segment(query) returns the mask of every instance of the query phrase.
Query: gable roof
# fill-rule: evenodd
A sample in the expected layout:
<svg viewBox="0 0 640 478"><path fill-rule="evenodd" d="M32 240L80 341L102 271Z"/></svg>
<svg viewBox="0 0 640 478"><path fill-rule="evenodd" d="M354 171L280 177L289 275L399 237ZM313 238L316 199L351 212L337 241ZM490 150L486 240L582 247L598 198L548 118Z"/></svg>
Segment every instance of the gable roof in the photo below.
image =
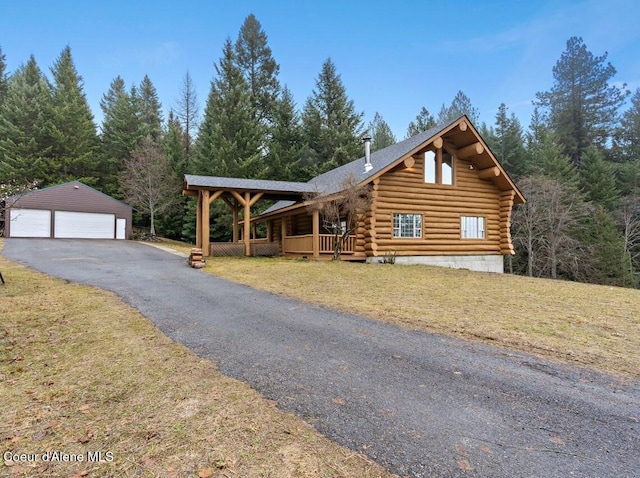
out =
<svg viewBox="0 0 640 478"><path fill-rule="evenodd" d="M110 196L77 180L71 181L50 186L40 189L34 189L21 194L14 195L6 198L8 205L12 201L16 201L11 205L18 208L17 203L23 198L32 197L41 193L64 187L71 185L84 188L92 192L105 197L105 198L125 206L129 208L134 209L131 205Z"/></svg>
<svg viewBox="0 0 640 478"><path fill-rule="evenodd" d="M462 140L468 144L461 144L460 147L479 141L484 145L483 157L479 160L481 168L497 166L500 171L501 184L498 186L504 189L513 189L516 193L515 203L524 203L524 198L488 147L466 115L463 115L455 120L437 126L370 154L372 169L367 172L364 168L364 156L358 159L322 174L310 180L307 184L312 185L312 191L320 193L320 197L340 192L345 179L353 177L360 186L366 184L425 147L436 138L443 136L464 121L469 132ZM263 212L262 216L295 205L296 201L279 201Z"/></svg>

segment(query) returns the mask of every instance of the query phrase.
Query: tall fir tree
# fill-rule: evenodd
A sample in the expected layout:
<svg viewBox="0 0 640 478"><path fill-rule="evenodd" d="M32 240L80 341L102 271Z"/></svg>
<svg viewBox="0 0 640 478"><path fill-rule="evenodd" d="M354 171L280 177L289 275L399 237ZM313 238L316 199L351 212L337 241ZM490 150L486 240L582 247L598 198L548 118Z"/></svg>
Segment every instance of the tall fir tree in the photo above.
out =
<svg viewBox="0 0 640 478"><path fill-rule="evenodd" d="M124 161L138 145L144 136L139 118L138 104L135 99L138 93L136 88L132 86L130 92L126 91L125 84L121 77L116 77L112 82L108 91L104 94L100 104L103 114L103 121L101 127L101 168L102 174L100 186L103 191L116 197L122 197L118 184L118 175Z"/></svg>
<svg viewBox="0 0 640 478"><path fill-rule="evenodd" d="M162 143L165 154L174 172L176 177L182 180L187 172L187 164L184 146L185 142L184 138L185 134L180 121L172 109L170 110L163 136ZM182 195L180 190L176 190L174 194L175 198L175 206L166 211L157 217L156 224L159 235L173 239L181 239L184 224L186 200Z"/></svg>
<svg viewBox="0 0 640 478"><path fill-rule="evenodd" d="M620 150L620 162L636 161L640 159L640 88L637 88L630 100L630 104L629 109L622 114L616 135L616 145Z"/></svg>
<svg viewBox="0 0 640 478"><path fill-rule="evenodd" d="M627 96L626 85L619 87L610 83L616 73L616 69L606 61L607 53L601 56L595 56L589 51L580 37L571 37L567 42L566 48L553 69L554 83L550 91L536 93L536 104L547 110L550 124L556 134L565 154L569 155L574 164L578 165L586 148L591 145L604 149L614 130L618 117L618 111Z"/></svg>
<svg viewBox="0 0 640 478"><path fill-rule="evenodd" d="M292 94L289 89L285 86L273 110L273 121L270 130L267 159L268 169L266 179L296 181L305 181L311 178L306 172L300 161L303 144L303 137L299 114L296 109L296 105Z"/></svg>
<svg viewBox="0 0 640 478"><path fill-rule="evenodd" d="M261 25L254 15L250 14L245 19L234 46L236 63L242 73L250 92L250 99L254 118L265 127L273 121L273 111L280 92L280 86L278 78L279 66L273 57L271 49L268 45L268 38Z"/></svg>
<svg viewBox="0 0 640 478"><path fill-rule="evenodd" d="M97 161L98 139L94 118L87 101L83 88L83 78L78 74L71 55L71 49L68 45L61 53L51 69L53 80L52 111L49 134L52 138L52 152L53 160L57 165L58 174L57 181L62 182L72 180L80 180L89 185L96 186L100 172Z"/></svg>
<svg viewBox="0 0 640 478"><path fill-rule="evenodd" d="M519 121L514 114L508 115L506 106L503 102L499 107L495 120L495 129L492 130L493 135L490 147L493 152L509 174L516 178L524 176L528 172L526 152L524 145L523 131Z"/></svg>
<svg viewBox="0 0 640 478"><path fill-rule="evenodd" d="M564 154L561 146L553 134L547 134L543 139L541 144L536 146L530 153L533 157L532 162L532 174L544 176L553 180L557 181L565 188L575 191L579 190L579 178L577 169L571 161L569 156Z"/></svg>
<svg viewBox="0 0 640 478"><path fill-rule="evenodd" d="M582 156L579 170L580 184L586 200L591 201L609 211L615 208L619 201L619 192L616 186L616 182L613 165L609 162L605 160L604 154L594 146L587 147Z"/></svg>
<svg viewBox="0 0 640 478"><path fill-rule="evenodd" d="M471 100L465 93L460 90L457 93L452 102L448 107L443 104L438 114L437 123L440 124L444 124L455 120L463 115L467 115L472 123L476 124L479 120L479 112L477 108L473 107Z"/></svg>
<svg viewBox="0 0 640 478"><path fill-rule="evenodd" d="M345 88L333 62L329 58L324 63L316 81L316 87L306 102L302 114L302 120L306 146L305 160L315 174L322 173L349 162L362 156L362 150L361 139L363 127L362 119L363 113L356 111L353 101L348 98Z"/></svg>
<svg viewBox="0 0 640 478"><path fill-rule="evenodd" d="M410 122L407 129L406 138L414 136L422 131L426 131L436 126L437 124L432 114L423 106L420 112L413 121Z"/></svg>
<svg viewBox="0 0 640 478"><path fill-rule="evenodd" d="M392 145L397 142L395 137L389 126L378 112L376 112L373 119L368 126L368 132L371 137L371 152L379 150Z"/></svg>
<svg viewBox="0 0 640 478"><path fill-rule="evenodd" d="M2 51L1 45L0 47L0 107L5 98L6 97L9 83L9 76L7 70L6 57Z"/></svg>
<svg viewBox="0 0 640 478"><path fill-rule="evenodd" d="M195 142L197 135L199 123L199 105L195 86L188 71L184 78L180 96L177 101L177 108L175 114L180 123L183 133L183 143L185 166L185 171L189 171L189 165L193 153L192 148Z"/></svg>
<svg viewBox="0 0 640 478"><path fill-rule="evenodd" d="M23 184L37 182L40 187L54 184L57 179L57 169L51 158L52 142L49 134L52 103L51 85L38 66L33 54L27 63L21 66L10 78L6 96L0 108L0 176L5 181L13 181Z"/></svg>
<svg viewBox="0 0 640 478"><path fill-rule="evenodd" d="M136 94L131 96L137 106L138 114L141 124L141 132L143 137L149 136L157 145L160 141L162 136L162 127L163 121L162 110L162 106L155 87L148 76L149 75L145 75Z"/></svg>
<svg viewBox="0 0 640 478"><path fill-rule="evenodd" d="M266 167L263 157L263 136L259 124L255 121L249 88L236 64L235 55L231 41L227 38L223 50L223 55L215 68L216 73L212 82L197 143L196 169L198 174L208 174L220 176L251 178L259 178L264 175Z"/></svg>

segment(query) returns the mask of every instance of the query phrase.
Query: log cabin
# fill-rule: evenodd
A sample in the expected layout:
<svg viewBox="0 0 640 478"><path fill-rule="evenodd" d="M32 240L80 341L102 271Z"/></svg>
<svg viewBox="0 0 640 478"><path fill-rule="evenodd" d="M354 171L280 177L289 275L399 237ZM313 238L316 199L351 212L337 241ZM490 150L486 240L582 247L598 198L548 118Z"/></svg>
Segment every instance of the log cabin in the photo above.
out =
<svg viewBox="0 0 640 478"><path fill-rule="evenodd" d="M456 120L420 133L386 148L370 153L366 139L363 157L318 176L305 183L185 175L183 194L197 197L196 245L211 255L241 254L248 255L276 255L320 259L333 257L333 233L320 218L319 208L311 206L315 203L331 200L345 193L345 180L350 179L355 188L368 188L368 203L343 244L340 256L341 260L377 262L391 256L396 263L425 264L492 272L503 272L503 257L514 253L510 230L512 207L526 201L466 115ZM231 243L211 243L209 239L209 206L216 199L222 200L233 210L233 238ZM251 217L251 208L260 198L277 201L258 216ZM264 237L257 238L257 224L266 224Z"/></svg>

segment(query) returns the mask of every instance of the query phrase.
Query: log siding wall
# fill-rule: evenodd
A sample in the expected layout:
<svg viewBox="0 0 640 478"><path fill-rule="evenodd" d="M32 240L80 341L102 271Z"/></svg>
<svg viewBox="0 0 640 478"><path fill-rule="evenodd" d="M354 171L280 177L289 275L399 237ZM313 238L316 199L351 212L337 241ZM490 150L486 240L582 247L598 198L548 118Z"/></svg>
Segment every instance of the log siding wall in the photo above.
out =
<svg viewBox="0 0 640 478"><path fill-rule="evenodd" d="M415 156L415 164L410 169L401 165L380 177L373 187L371 214L364 221L364 243L367 256L379 256L390 253L402 255L454 255L477 254L507 254L512 250L509 229L510 214L514 195L513 191L501 192L491 181L480 179L477 170L469 168L469 163L454 156L454 185L426 184L424 178L424 154ZM393 213L406 213L423 214L423 238L393 238ZM476 216L485 218L485 239L461 239L460 216Z"/></svg>

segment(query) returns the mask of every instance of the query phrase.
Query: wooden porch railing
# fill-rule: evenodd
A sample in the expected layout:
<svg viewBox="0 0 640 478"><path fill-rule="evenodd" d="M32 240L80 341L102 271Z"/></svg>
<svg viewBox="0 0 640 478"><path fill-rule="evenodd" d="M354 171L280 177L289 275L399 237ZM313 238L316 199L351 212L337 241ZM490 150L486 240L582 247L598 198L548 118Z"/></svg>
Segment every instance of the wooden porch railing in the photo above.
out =
<svg viewBox="0 0 640 478"><path fill-rule="evenodd" d="M305 234L307 235L287 236L285 237L284 246L284 253L305 254L313 254L313 234ZM331 234L319 234L320 244L320 254L333 254L333 240L334 236ZM343 244L342 250L342 254L350 254L354 253L355 247L355 234L347 237Z"/></svg>

